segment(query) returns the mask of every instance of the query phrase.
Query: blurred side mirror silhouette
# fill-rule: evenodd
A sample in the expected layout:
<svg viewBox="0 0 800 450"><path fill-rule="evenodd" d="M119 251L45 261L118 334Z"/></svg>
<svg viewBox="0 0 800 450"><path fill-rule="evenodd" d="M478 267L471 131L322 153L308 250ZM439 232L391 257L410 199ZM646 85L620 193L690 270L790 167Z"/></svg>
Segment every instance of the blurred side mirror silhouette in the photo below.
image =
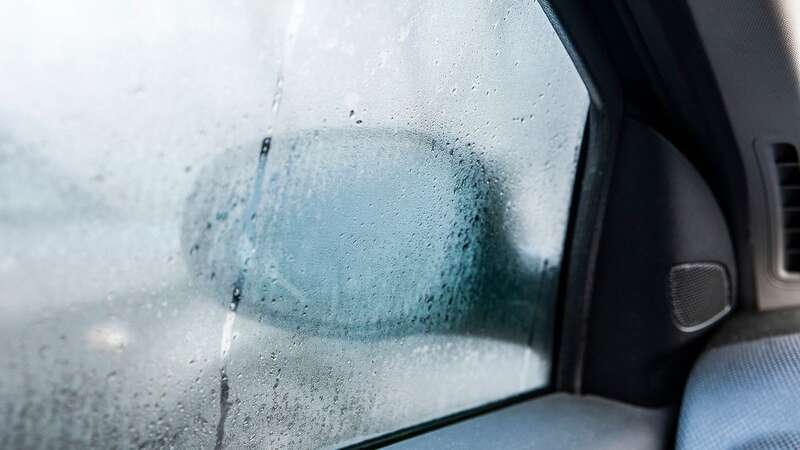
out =
<svg viewBox="0 0 800 450"><path fill-rule="evenodd" d="M227 305L235 289L240 313L251 315L266 324L299 331L355 339L391 337L420 333L486 334L500 338L524 335L519 329L529 329L535 315L546 313L529 295L531 278L518 275L526 270L509 248L503 229L504 198L496 190L497 181L477 146L449 137L383 129L310 130L266 139L260 149L225 152L203 171L187 201L182 230L183 255L197 281L207 286ZM546 267L537 277L555 276L555 271Z"/></svg>

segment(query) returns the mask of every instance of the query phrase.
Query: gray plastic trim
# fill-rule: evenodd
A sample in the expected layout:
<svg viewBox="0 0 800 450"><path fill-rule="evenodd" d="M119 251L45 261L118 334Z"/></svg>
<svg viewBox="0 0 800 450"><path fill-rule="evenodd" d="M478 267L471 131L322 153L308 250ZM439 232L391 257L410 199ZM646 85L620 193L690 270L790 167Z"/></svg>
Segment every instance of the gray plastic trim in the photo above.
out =
<svg viewBox="0 0 800 450"><path fill-rule="evenodd" d="M635 449L644 450L669 448L671 444L674 411L667 409L647 409L591 396L581 396L557 393L524 402L486 414L425 434L398 443L388 448L417 450L432 449L440 450L455 449L538 449L557 450L590 448L595 449Z"/></svg>
<svg viewBox="0 0 800 450"><path fill-rule="evenodd" d="M759 309L764 310L800 306L800 278L784 272L777 240L783 237L776 237L774 207L770 205L773 185L769 171L764 171L761 161L764 146L777 142L800 143L800 13L796 0L688 0L688 4L714 71L739 148L730 148L731 152L739 151L745 165L746 179L738 181L747 185L751 220L750 224Z"/></svg>

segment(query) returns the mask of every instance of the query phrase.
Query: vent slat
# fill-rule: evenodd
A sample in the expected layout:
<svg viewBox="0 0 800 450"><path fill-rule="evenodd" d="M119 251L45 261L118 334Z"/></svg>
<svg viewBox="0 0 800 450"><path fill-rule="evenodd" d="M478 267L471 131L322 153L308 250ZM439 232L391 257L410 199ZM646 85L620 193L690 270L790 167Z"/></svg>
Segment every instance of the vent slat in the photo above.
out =
<svg viewBox="0 0 800 450"><path fill-rule="evenodd" d="M800 231L785 230L787 231L784 234L784 247L789 251L800 250Z"/></svg>
<svg viewBox="0 0 800 450"><path fill-rule="evenodd" d="M785 229L790 228L800 228L800 207L788 207L783 209L783 224Z"/></svg>
<svg viewBox="0 0 800 450"><path fill-rule="evenodd" d="M800 271L800 250L791 250L785 252L784 259L784 266L787 271L794 272Z"/></svg>
<svg viewBox="0 0 800 450"><path fill-rule="evenodd" d="M774 144L774 158L776 163L796 163L800 162L800 159L798 158L798 154L795 148L792 144L784 143Z"/></svg>
<svg viewBox="0 0 800 450"><path fill-rule="evenodd" d="M800 207L800 188L783 188L782 186L781 193L782 205L785 206L796 207Z"/></svg>

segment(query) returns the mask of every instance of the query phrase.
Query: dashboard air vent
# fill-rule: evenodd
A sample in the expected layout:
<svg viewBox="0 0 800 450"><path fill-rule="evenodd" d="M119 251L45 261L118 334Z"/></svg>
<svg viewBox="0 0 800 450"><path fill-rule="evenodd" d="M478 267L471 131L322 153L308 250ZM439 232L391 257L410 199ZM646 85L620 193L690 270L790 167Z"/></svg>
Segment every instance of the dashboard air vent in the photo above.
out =
<svg viewBox="0 0 800 450"><path fill-rule="evenodd" d="M793 145L786 143L773 144L773 152L778 184L779 182L781 212L783 227L783 261L784 269L788 272L800 272L800 161L797 150Z"/></svg>

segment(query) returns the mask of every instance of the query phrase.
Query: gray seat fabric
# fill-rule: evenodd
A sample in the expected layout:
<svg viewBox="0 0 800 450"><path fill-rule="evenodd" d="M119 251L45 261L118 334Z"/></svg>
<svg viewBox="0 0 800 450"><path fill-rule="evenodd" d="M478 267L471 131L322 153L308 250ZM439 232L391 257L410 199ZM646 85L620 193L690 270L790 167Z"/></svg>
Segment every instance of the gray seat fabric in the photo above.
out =
<svg viewBox="0 0 800 450"><path fill-rule="evenodd" d="M719 337L697 362L688 382L680 415L676 447L681 450L704 449L800 449L800 312L789 311L747 316L736 321L721 331Z"/></svg>

